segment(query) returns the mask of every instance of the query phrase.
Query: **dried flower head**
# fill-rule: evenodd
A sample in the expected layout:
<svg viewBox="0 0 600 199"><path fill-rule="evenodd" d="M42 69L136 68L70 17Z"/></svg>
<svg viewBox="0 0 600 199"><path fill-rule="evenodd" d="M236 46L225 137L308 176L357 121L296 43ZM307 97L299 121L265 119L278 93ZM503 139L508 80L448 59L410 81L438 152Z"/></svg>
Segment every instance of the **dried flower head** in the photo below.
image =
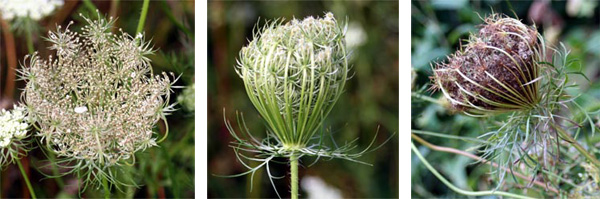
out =
<svg viewBox="0 0 600 199"><path fill-rule="evenodd" d="M75 170L83 170L89 180L91 176L106 176L110 178L111 173L105 171L112 166L135 161L134 153L156 145L156 133L152 130L160 119L166 122L165 115L173 109L168 103L173 82L166 73L153 76L150 61L146 56L153 52L149 44L145 42L142 34L132 36L121 31L119 35L110 32L113 23L113 19L106 20L99 16L100 20L91 20L84 17L88 24L82 28L82 33L71 32L68 25L64 30L59 25L56 32L49 32L48 41L52 43L49 49L56 51L56 57L50 56L47 60L43 60L35 53L29 59L29 66L22 69L21 76L27 83L22 97L27 105L31 117L37 124L42 141L48 149L65 159L78 162ZM99 181L101 178L96 177L91 179Z"/></svg>
<svg viewBox="0 0 600 199"><path fill-rule="evenodd" d="M62 0L0 0L0 13L4 20L12 20L16 18L28 18L32 19L36 21L50 14L58 7L62 6L65 2Z"/></svg>
<svg viewBox="0 0 600 199"><path fill-rule="evenodd" d="M434 69L433 84L435 89L441 90L447 99L451 102L454 109L469 114L484 114L529 109L537 105L539 98L538 89L539 63L545 58L541 56L541 47L537 30L533 27L526 26L518 20L498 15L493 15L485 19L485 24L479 30L478 35L471 35L466 45L460 50L448 58L447 62L437 64Z"/></svg>
<svg viewBox="0 0 600 199"><path fill-rule="evenodd" d="M29 128L28 119L27 113L24 107L20 105L14 105L14 109L9 111L2 109L0 112L0 167L2 167L12 163L17 160L26 155L28 150L25 146L29 143L24 139L29 136L27 133Z"/></svg>
<svg viewBox="0 0 600 199"><path fill-rule="evenodd" d="M313 136L329 113L343 91L350 67L348 65L348 55L345 44L345 33L331 13L327 13L323 18L308 17L301 21L294 19L284 25L277 20L265 26L260 33L255 34L253 40L246 46L241 49L235 70L244 82L248 96L259 112L267 122L272 131L286 148L293 150L303 148Z"/></svg>

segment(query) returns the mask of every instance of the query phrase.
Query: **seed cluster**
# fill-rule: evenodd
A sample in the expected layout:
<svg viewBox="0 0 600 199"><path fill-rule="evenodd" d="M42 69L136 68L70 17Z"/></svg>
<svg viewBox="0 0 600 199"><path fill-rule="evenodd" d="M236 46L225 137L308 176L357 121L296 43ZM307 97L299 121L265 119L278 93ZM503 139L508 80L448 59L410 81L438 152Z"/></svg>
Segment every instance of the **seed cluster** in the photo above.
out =
<svg viewBox="0 0 600 199"><path fill-rule="evenodd" d="M48 41L53 44L48 49L56 51L56 56L43 60L36 54L28 58L28 66L24 66L20 76L27 82L23 96L31 117L37 123L43 143L60 157L72 160L83 161L84 165L93 165L99 168L119 164L121 160L129 160L135 152L157 145L153 130L155 124L173 108L168 105L172 82L167 74L152 76L150 60L146 56L153 52L149 44L144 42L143 34L139 34L134 37L121 31L120 35L111 33L110 30L114 21L110 19L91 20L84 17L88 24L83 27L81 33L69 31L71 23L63 30L59 25L56 32L49 32Z"/></svg>
<svg viewBox="0 0 600 199"><path fill-rule="evenodd" d="M327 115L343 90L349 68L347 62L347 56L344 33L331 13L327 13L323 18L308 17L303 20L294 19L283 25L277 21L270 23L259 33L254 35L254 39L246 46L241 49L236 71L244 81L248 95L255 106L273 130L284 143L304 144Z"/></svg>
<svg viewBox="0 0 600 199"><path fill-rule="evenodd" d="M538 33L535 28L526 26L518 20L497 15L493 15L485 19L485 25L481 26L477 35L472 35L463 49L458 51L449 57L447 62L435 64L433 81L435 89L440 89L451 102L454 109L461 111L488 112L523 109L534 106L538 99L537 89L538 67L538 62L544 59L540 55L540 45L538 39Z"/></svg>

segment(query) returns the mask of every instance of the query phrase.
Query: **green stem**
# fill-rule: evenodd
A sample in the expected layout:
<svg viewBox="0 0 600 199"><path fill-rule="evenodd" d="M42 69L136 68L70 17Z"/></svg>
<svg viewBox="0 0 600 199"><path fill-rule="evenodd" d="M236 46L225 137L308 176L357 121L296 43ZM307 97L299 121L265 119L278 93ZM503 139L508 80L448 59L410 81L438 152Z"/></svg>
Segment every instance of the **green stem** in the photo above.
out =
<svg viewBox="0 0 600 199"><path fill-rule="evenodd" d="M102 182L104 190L104 195L105 199L109 199L110 197L110 190L105 176L102 177Z"/></svg>
<svg viewBox="0 0 600 199"><path fill-rule="evenodd" d="M26 39L26 43L28 50L29 54L33 54L34 52L33 38L31 29L29 28L30 27L26 28L26 35L27 33Z"/></svg>
<svg viewBox="0 0 600 199"><path fill-rule="evenodd" d="M298 161L297 157L293 154L290 156L291 172L291 198L293 199L297 199L298 197Z"/></svg>
<svg viewBox="0 0 600 199"><path fill-rule="evenodd" d="M96 13L97 11L97 7L90 1L92 0L83 0L83 4L84 4L86 8L88 8L91 13Z"/></svg>
<svg viewBox="0 0 600 199"><path fill-rule="evenodd" d="M141 33L141 32L143 29L147 13L149 5L149 0L144 0L140 17L136 32L136 34Z"/></svg>
<svg viewBox="0 0 600 199"><path fill-rule="evenodd" d="M426 101L440 105L444 106L440 100L424 95L420 94L421 93L412 92L411 95L411 97L415 97L423 100Z"/></svg>
<svg viewBox="0 0 600 199"><path fill-rule="evenodd" d="M560 127L554 124L552 124L555 129L556 129L560 136L568 142L573 146L588 160L592 163L598 168L600 168L600 161L599 161L593 156L589 153L574 139L565 131Z"/></svg>
<svg viewBox="0 0 600 199"><path fill-rule="evenodd" d="M30 182L26 173L21 163L21 160L18 160L16 161L21 173L26 184L29 190L31 197L31 198L35 199L36 197L35 193Z"/></svg>
<svg viewBox="0 0 600 199"><path fill-rule="evenodd" d="M55 176L59 176L59 174L57 166L55 164L51 164L52 175L53 174ZM62 179L62 178L57 177L53 179L55 179L58 185L61 190L64 188L64 183ZM53 163L57 161L55 161L55 157L53 153L53 152L49 152L48 155L49 160Z"/></svg>
<svg viewBox="0 0 600 199"><path fill-rule="evenodd" d="M533 199L533 198L516 194L505 192L491 190L493 191L469 191L463 190L457 187L456 187L435 170L421 154L416 147L412 141L411 142L411 147L416 156L420 159L424 166L441 181L447 186L454 191L461 194L466 195L473 196L477 196L496 195L505 196L509 198L511 198Z"/></svg>

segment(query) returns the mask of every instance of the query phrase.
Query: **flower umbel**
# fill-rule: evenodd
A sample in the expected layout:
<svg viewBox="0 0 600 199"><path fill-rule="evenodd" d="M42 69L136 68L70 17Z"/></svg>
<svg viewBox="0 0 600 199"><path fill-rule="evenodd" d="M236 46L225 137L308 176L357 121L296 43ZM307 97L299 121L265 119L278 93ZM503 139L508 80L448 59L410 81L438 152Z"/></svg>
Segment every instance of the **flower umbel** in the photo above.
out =
<svg viewBox="0 0 600 199"><path fill-rule="evenodd" d="M530 109L536 106L539 100L538 88L539 64L544 59L537 29L525 25L516 19L493 15L485 19L485 25L481 26L477 35L472 35L462 49L450 56L448 61L444 63L437 63L434 69L433 84L434 88L442 91L445 96L451 103L454 109L469 114L481 115L516 110Z"/></svg>
<svg viewBox="0 0 600 199"><path fill-rule="evenodd" d="M0 112L0 167L2 167L12 163L17 160L26 155L28 150L25 146L29 143L24 139L29 136L27 133L29 128L28 119L27 113L24 107L20 105L15 105L13 109L9 111L2 109Z"/></svg>
<svg viewBox="0 0 600 199"><path fill-rule="evenodd" d="M36 53L29 57L29 65L21 70L21 78L27 82L23 96L31 117L36 122L43 144L50 150L66 161L75 161L77 166L72 170L83 175L85 183L92 182L100 182L102 176L114 181L110 167L135 161L134 153L156 145L157 136L153 129L159 120L166 121L165 117L172 108L169 104L169 98L173 82L167 74L152 76L150 60L146 56L153 52L142 34L132 36L121 31L119 35L110 32L114 19L106 20L99 16L100 20L91 20L84 17L88 24L82 28L82 33L71 32L68 25L64 31L59 25L56 32L49 32L48 40L53 44L48 48L56 51L56 57L51 56L46 60L42 60Z"/></svg>
<svg viewBox="0 0 600 199"><path fill-rule="evenodd" d="M23 18L28 17L36 21L50 14L58 7L62 6L65 2L62 0L4 0L0 0L0 13L3 19L7 20L11 20L15 18Z"/></svg>
<svg viewBox="0 0 600 199"><path fill-rule="evenodd" d="M244 82L248 96L258 111L266 121L272 131L285 148L293 151L304 148L320 127L323 121L330 112L343 91L350 68L348 64L348 54L346 50L344 32L331 13L327 13L324 18L318 18L308 17L301 21L294 19L282 26L281 21L275 20L264 27L261 32L255 34L253 39L247 46L242 48L237 62L236 71Z"/></svg>

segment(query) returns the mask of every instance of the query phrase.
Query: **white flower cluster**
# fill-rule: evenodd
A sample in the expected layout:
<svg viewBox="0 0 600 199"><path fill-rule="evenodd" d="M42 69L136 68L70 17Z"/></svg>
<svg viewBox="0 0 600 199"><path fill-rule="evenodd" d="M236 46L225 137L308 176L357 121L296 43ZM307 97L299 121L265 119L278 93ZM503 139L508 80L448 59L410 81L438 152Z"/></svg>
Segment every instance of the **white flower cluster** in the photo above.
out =
<svg viewBox="0 0 600 199"><path fill-rule="evenodd" d="M9 111L2 109L0 113L0 149L9 146L12 140L15 139L20 140L26 137L27 132L28 128L27 117L25 110L25 107L15 105L13 110Z"/></svg>
<svg viewBox="0 0 600 199"><path fill-rule="evenodd" d="M4 20L11 20L15 18L21 18L28 17L32 19L37 21L53 12L56 8L62 6L65 2L62 0L0 0L0 13Z"/></svg>

